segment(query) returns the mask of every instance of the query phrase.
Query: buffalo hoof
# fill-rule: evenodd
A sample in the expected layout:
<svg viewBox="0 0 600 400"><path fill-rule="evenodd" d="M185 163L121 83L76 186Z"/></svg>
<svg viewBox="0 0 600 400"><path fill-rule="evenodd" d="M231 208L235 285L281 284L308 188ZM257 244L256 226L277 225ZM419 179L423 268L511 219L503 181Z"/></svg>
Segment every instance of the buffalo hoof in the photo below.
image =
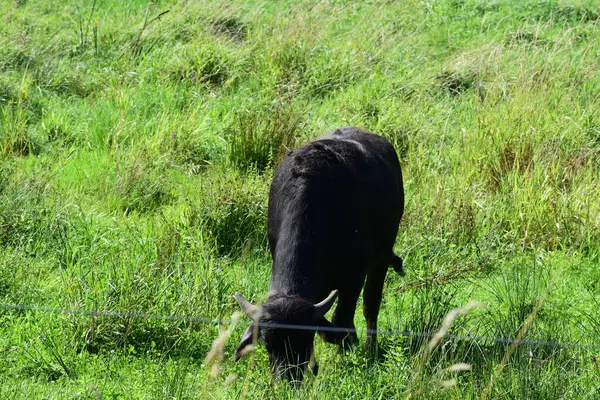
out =
<svg viewBox="0 0 600 400"><path fill-rule="evenodd" d="M378 346L377 339L369 337L367 337L366 341L364 346L366 353L375 358L378 352Z"/></svg>
<svg viewBox="0 0 600 400"><path fill-rule="evenodd" d="M349 333L348 335L344 337L344 338L339 345L339 350L341 354L343 354L348 351L355 345L358 343L358 338L356 334L357 333Z"/></svg>

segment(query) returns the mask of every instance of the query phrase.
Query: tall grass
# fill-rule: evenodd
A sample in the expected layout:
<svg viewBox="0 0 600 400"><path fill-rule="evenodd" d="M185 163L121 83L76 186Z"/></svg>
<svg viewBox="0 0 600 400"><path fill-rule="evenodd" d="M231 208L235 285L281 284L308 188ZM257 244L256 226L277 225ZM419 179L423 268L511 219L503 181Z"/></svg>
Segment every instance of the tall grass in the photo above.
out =
<svg viewBox="0 0 600 400"><path fill-rule="evenodd" d="M598 354L600 270L600 154L598 1L559 1L315 2L129 2L126 8L114 0L73 2L27 0L3 2L0 27L0 302L60 309L106 311L99 315L14 309L0 311L0 398L488 398L594 398L598 393ZM360 126L389 138L398 150L404 173L406 209L395 248L404 259L407 277L387 276L379 327L396 333L380 335L377 357L358 346L341 358L334 347L316 342L320 373L298 388L271 382L265 349L260 346L245 361L230 360L246 320L225 328L166 315L229 320L238 307L230 295L237 290L258 301L268 292L270 257L266 244L266 203L272 172L287 151L332 129L347 125ZM449 311L474 301L487 304L456 319L434 348L424 350ZM203 362L217 336L219 369ZM364 321L357 309L356 325L363 329Z"/></svg>

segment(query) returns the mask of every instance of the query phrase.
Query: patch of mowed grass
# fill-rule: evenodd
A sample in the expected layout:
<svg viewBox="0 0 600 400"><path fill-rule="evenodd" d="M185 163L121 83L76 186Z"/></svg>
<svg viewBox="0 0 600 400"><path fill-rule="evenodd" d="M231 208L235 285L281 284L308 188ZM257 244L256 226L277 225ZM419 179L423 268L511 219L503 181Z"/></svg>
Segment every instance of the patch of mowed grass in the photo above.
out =
<svg viewBox="0 0 600 400"><path fill-rule="evenodd" d="M125 7L111 0L78 4L29 0L11 3L0 27L0 301L53 308L104 311L98 315L17 310L0 310L0 396L20 398L109 397L406 398L586 398L598 393L597 345L600 238L598 167L598 50L597 3L593 1L487 2L472 0L430 3L350 2L247 2L180 4L136 1ZM261 347L237 364L230 360L247 321L244 316L225 345L218 376L204 359L218 333L218 325L177 318L229 319L238 308L231 296L236 289L258 302L267 292L271 265L265 234L267 194L273 170L287 150L342 125L356 125L388 137L398 150L404 173L406 209L396 247L405 262L406 278L388 274L379 326L394 335L381 335L379 357L374 359L359 347L340 358L335 347L316 341L321 375L309 378L300 389L271 382L266 351ZM424 358L422 348L450 310L474 300L488 304L454 320L447 337ZM526 340L511 350L510 339L522 332ZM470 370L451 369L458 363L470 364ZM355 324L365 326L358 306Z"/></svg>

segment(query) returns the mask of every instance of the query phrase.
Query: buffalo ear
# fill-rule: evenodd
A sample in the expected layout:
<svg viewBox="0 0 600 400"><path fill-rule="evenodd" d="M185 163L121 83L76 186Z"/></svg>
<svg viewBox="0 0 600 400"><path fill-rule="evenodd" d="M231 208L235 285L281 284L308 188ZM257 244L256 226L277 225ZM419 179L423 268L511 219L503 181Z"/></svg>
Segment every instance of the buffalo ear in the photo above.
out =
<svg viewBox="0 0 600 400"><path fill-rule="evenodd" d="M315 309L315 320L319 320L324 317L326 313L330 310L333 305L338 294L338 290L334 290L326 299L314 305Z"/></svg>
<svg viewBox="0 0 600 400"><path fill-rule="evenodd" d="M237 361L243 356L250 351L249 345L250 347L256 342L255 333L257 333L258 328L255 324L251 324L247 329L243 335L241 340L235 352L234 361L238 362Z"/></svg>

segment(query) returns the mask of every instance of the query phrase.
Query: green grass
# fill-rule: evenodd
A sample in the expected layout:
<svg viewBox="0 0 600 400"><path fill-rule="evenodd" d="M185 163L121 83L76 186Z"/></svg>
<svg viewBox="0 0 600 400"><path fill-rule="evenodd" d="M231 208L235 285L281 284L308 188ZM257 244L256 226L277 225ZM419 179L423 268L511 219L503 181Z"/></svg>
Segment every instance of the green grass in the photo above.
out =
<svg viewBox="0 0 600 400"><path fill-rule="evenodd" d="M87 0L83 2L0 0L0 302L59 309L101 310L110 313L186 316L193 320L54 313L32 310L0 309L0 398L273 398L590 399L600 397L600 169L600 2L590 0L482 1L478 0L331 2L200 1L196 2ZM373 360L359 347L342 358L332 346L317 342L320 376L308 379L300 389L272 383L263 347L238 364L231 360L246 319L242 319L226 342L217 374L205 359L220 331L216 324L194 322L193 318L228 319L239 309L231 295L238 290L255 302L264 299L271 271L265 231L267 195L273 169L286 151L335 127L355 125L387 136L397 148L405 174L406 210L395 249L404 259L406 278L388 274L379 328L401 332L436 332L449 311L475 300L487 304L453 320L446 339L430 352L424 350L429 338L416 335L381 335L379 359ZM530 341L514 347L505 342L464 337L513 338L519 335ZM456 363L468 363L469 371L452 371ZM366 327L360 311L356 313L357 327Z"/></svg>

